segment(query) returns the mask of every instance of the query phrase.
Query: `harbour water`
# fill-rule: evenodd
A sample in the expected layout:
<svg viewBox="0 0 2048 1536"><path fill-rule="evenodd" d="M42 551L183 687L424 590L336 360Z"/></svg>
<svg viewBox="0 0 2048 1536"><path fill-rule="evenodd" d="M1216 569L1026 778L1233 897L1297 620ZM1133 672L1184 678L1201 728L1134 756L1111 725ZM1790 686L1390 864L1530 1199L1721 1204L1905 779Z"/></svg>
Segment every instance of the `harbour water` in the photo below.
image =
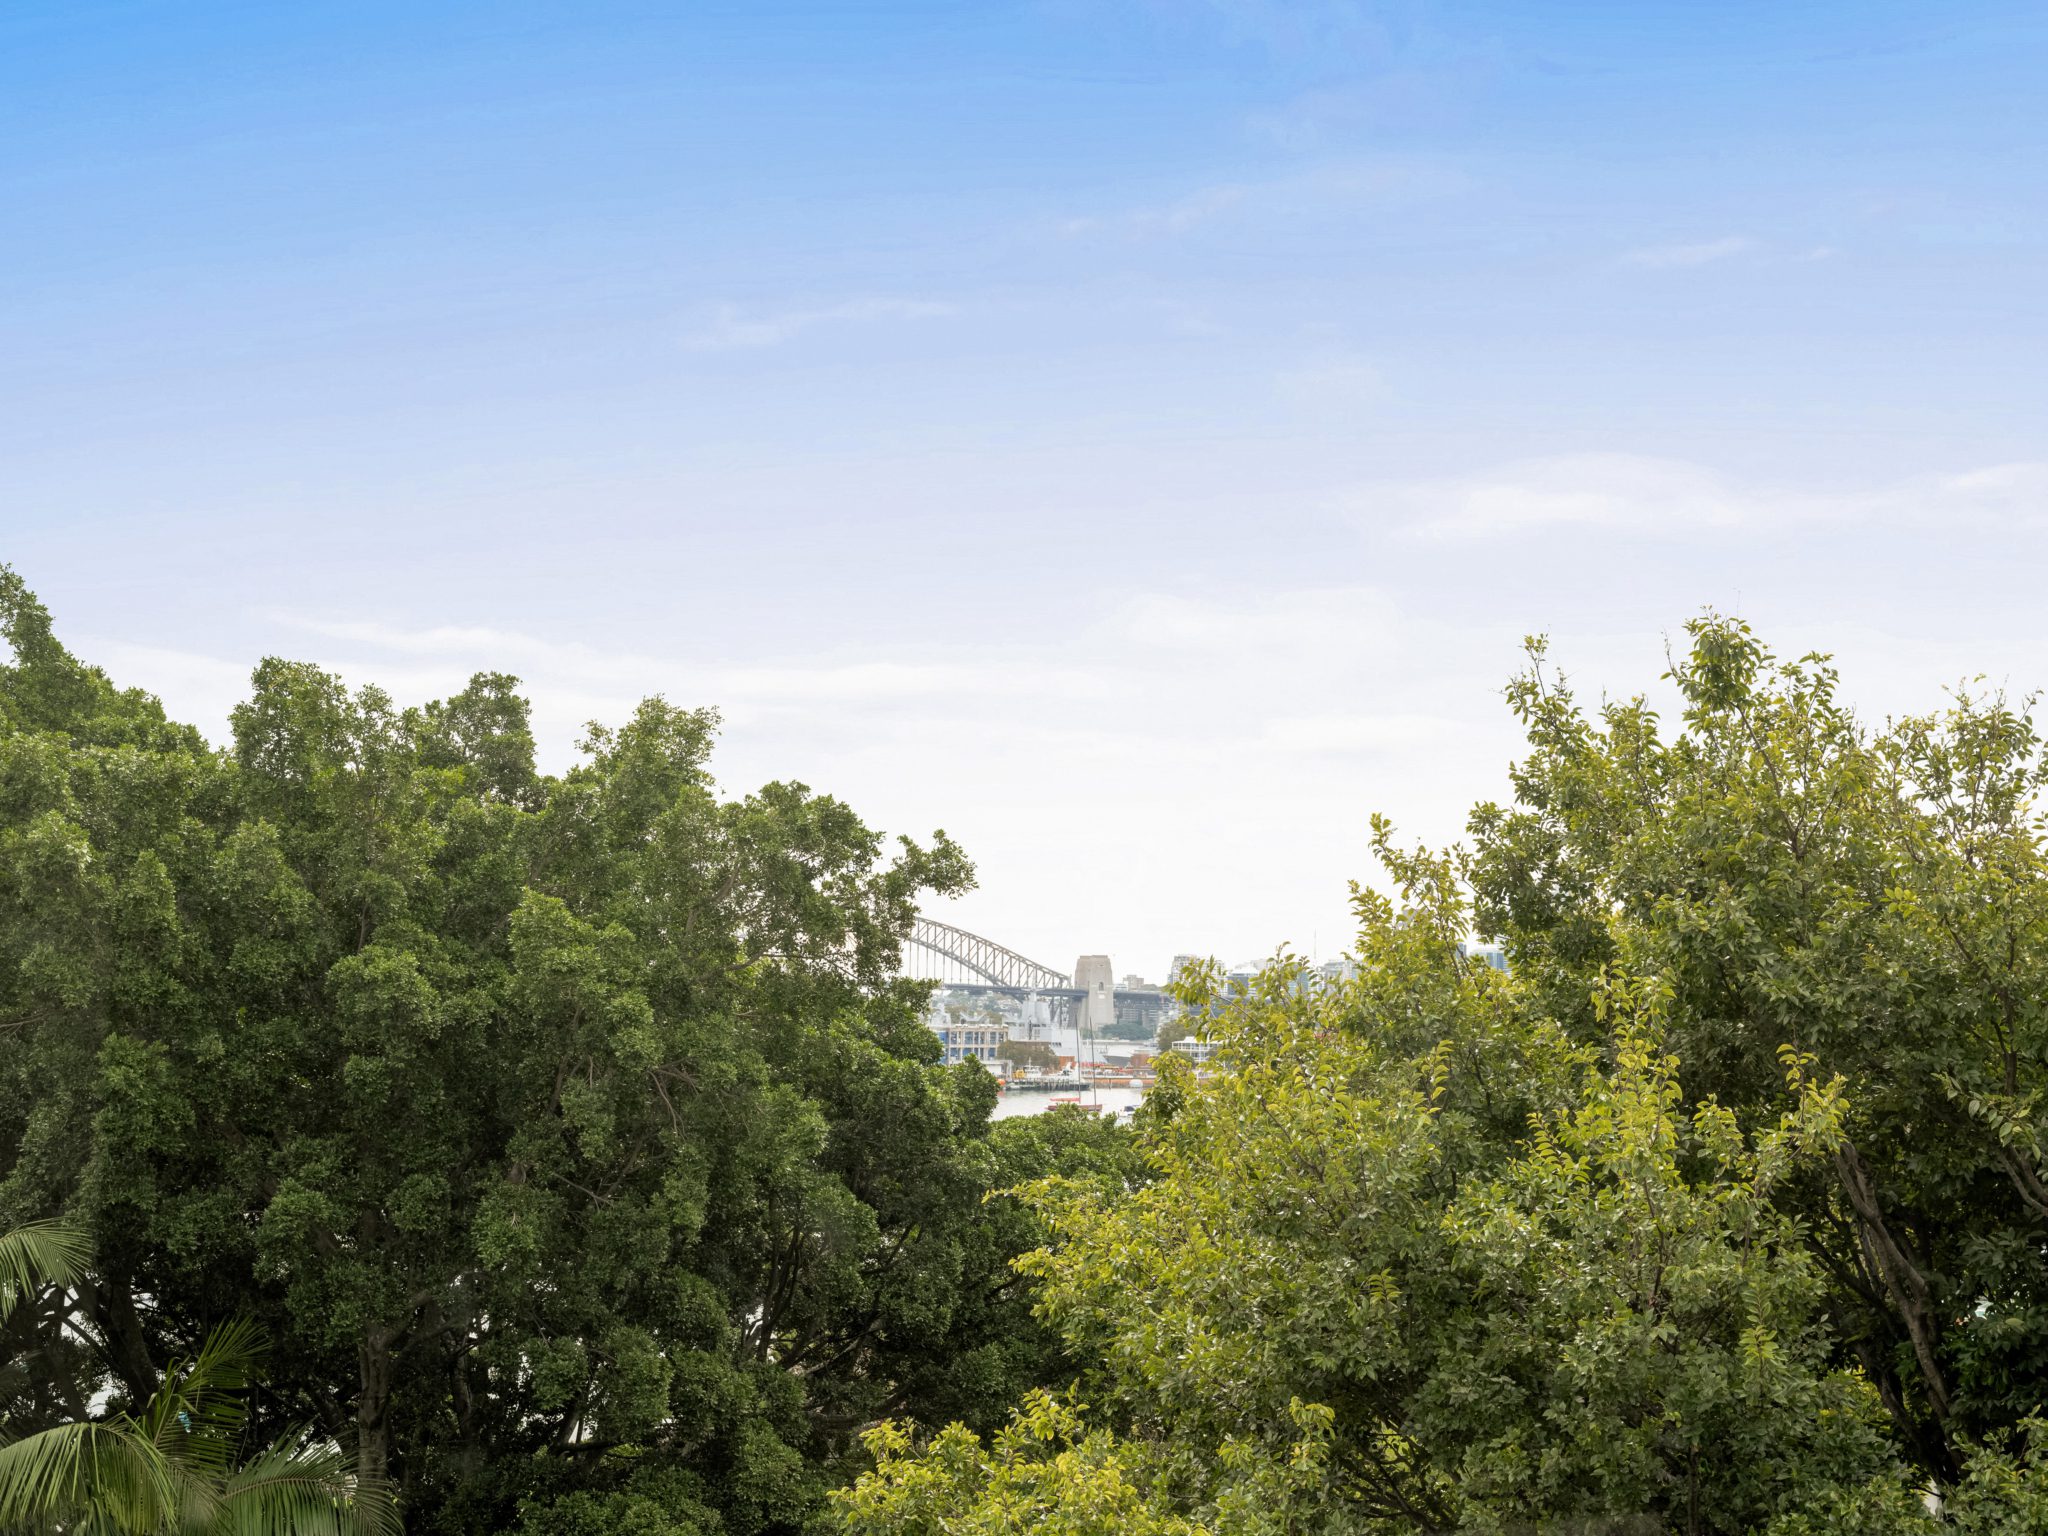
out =
<svg viewBox="0 0 2048 1536"><path fill-rule="evenodd" d="M1145 1090L1138 1088L1082 1088L1064 1090L1056 1094L1041 1092L1006 1092L999 1099L991 1117L998 1119L1046 1112L1055 1102L1077 1100L1081 1108L1097 1107L1104 1113L1114 1112L1126 1120L1143 1098Z"/></svg>

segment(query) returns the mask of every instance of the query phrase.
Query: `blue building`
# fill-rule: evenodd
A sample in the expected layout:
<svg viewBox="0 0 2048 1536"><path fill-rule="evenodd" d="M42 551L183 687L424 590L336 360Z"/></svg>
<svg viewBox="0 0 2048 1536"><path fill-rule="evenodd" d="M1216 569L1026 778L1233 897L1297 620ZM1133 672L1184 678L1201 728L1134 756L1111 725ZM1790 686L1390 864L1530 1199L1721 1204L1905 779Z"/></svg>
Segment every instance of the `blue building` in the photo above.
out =
<svg viewBox="0 0 2048 1536"><path fill-rule="evenodd" d="M931 1025L942 1046L944 1063L952 1065L971 1057L982 1061L993 1072L1007 1065L1008 1030L1004 1025L983 1020L968 1022L949 1020Z"/></svg>

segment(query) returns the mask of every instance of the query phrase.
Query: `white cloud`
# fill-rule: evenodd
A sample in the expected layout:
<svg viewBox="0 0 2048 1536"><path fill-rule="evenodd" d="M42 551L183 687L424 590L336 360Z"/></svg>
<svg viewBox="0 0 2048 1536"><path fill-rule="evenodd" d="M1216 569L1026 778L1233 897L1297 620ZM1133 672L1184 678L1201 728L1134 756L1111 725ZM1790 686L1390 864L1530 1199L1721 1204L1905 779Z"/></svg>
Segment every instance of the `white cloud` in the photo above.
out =
<svg viewBox="0 0 2048 1536"><path fill-rule="evenodd" d="M87 636L71 646L76 653L105 668L118 687L139 686L159 696L172 718L196 724L212 738L221 739L232 708L247 697L254 661L236 662L162 646L136 644L118 639Z"/></svg>
<svg viewBox="0 0 2048 1536"><path fill-rule="evenodd" d="M403 704L448 694L476 669L508 669L522 677L544 762L562 768L585 720L621 721L645 693L721 708L727 721L715 767L733 792L774 777L800 778L844 797L877 826L916 833L943 824L980 863L987 888L953 909L967 925L1034 954L1110 945L1130 967L1154 972L1175 949L1219 947L1237 955L1282 941L1342 940L1346 880L1370 874L1364 818L1384 807L1420 834L1453 832L1466 800L1492 788L1505 736L1493 687L1514 659L1513 635L1454 633L1374 586L1252 587L1201 594L1130 588L1089 622L1019 632L943 633L897 645L819 640L775 664L623 650L488 627L423 627L267 613L261 648L306 656L357 683L376 681ZM220 737L229 707L246 693L247 668L171 651L101 648L122 679L158 688L174 711Z"/></svg>
<svg viewBox="0 0 2048 1536"><path fill-rule="evenodd" d="M993 658L972 663L916 657L907 660L815 658L786 664L745 666L609 650L490 628L448 626L416 630L365 621L334 621L275 612L272 621L349 646L348 660L326 662L352 674L384 676L390 667L382 656L398 656L426 662L415 677L439 679L427 691L459 686L473 669L519 670L537 683L573 682L580 693L595 685L620 700L661 692L681 702L710 702L737 714L792 705L870 705L944 698L998 689L1016 696L1082 698L1101 695L1100 679L1089 671Z"/></svg>
<svg viewBox="0 0 2048 1536"><path fill-rule="evenodd" d="M2048 463L2019 462L1948 475L1922 476L1888 484L1813 489L1741 481L1687 461L1623 453L1567 455L1520 461L1472 476L1362 488L1343 497L1343 505L1362 520L1403 526L1411 536L1444 540L1509 537L1546 530L1582 529L1645 536L1692 536L1735 528L1757 533L1829 523L1907 526L1959 522L1998 527L2039 526L2048 516Z"/></svg>
<svg viewBox="0 0 2048 1536"><path fill-rule="evenodd" d="M2022 461L1998 465L1938 478L1932 483L1937 495L1949 501L1987 506L2004 506L2014 511L2028 512L2038 516L2048 512L2048 463Z"/></svg>
<svg viewBox="0 0 2048 1536"><path fill-rule="evenodd" d="M1439 538L1487 537L1562 526L1610 529L1674 530L1731 526L1744 520L1748 510L1742 498L1712 471L1682 461L1622 453L1570 455L1522 461L1476 476L1382 488L1361 493L1355 503L1368 517L1391 510L1416 533Z"/></svg>
<svg viewBox="0 0 2048 1536"><path fill-rule="evenodd" d="M1373 583L1342 575L1354 554L1334 538L1295 579L1243 577L1203 589L1150 587L1134 576L1082 622L939 629L913 641L816 632L774 660L743 651L744 665L696 646L617 648L508 629L259 615L267 629L251 648L303 655L409 702L445 695L480 667L522 676L545 763L562 768L585 720L621 721L647 693L721 708L728 719L714 767L735 793L771 778L798 778L841 796L875 826L916 833L944 825L979 863L984 888L947 907L948 919L1059 964L1077 951L1109 949L1121 967L1154 974L1174 951L1219 951L1237 959L1285 941L1333 950L1346 935L1345 882L1373 876L1366 818L1386 810L1406 840L1454 841L1474 800L1500 796L1519 739L1499 696L1527 630L1549 630L1584 699L1651 685L1663 664L1663 632L1728 590L1708 580L1668 579L1642 603L1589 603L1567 573L1530 576L1526 560L1397 554ZM1905 506L1907 486L1849 497L1788 499L1681 462L1613 455L1541 461L1428 487L1402 486L1403 507L1466 517L1465 531L1570 526L1611 531L1652 501L1667 516L1747 530L1786 507ZM1852 696L1874 706L1930 704L1941 679L2022 651L1903 635L1845 627L1837 614L1804 621L1787 579L1765 636L1789 655L1809 645L1842 650ZM165 649L80 645L215 735L246 688L247 667ZM1935 512L2017 506L2048 489L2048 464L2016 463L1912 482Z"/></svg>
<svg viewBox="0 0 2048 1536"><path fill-rule="evenodd" d="M1651 269L1672 269L1697 267L1721 261L1757 249L1757 242L1748 237L1731 235L1703 242L1671 244L1639 248L1624 253L1620 259L1623 265Z"/></svg>
<svg viewBox="0 0 2048 1536"><path fill-rule="evenodd" d="M750 313L731 303L717 305L705 323L684 338L684 345L695 352L755 349L778 346L818 327L943 317L957 313L957 306L946 302L884 297L869 297L825 306Z"/></svg>
<svg viewBox="0 0 2048 1536"><path fill-rule="evenodd" d="M1136 654L1180 652L1203 658L1206 667L1219 657L1234 670L1250 656L1276 662L1292 673L1331 655L1388 645L1399 637L1398 608L1393 599L1375 587L1330 587L1280 592L1246 592L1227 599L1141 592L1128 598L1110 620L1120 643L1141 648ZM1223 674L1212 670L1204 675L1221 679Z"/></svg>
<svg viewBox="0 0 2048 1536"><path fill-rule="evenodd" d="M266 615L272 621L330 639L354 642L382 650L418 655L457 656L490 654L505 657L530 655L545 648L538 642L517 633L486 627L439 626L415 631L376 622L356 620L328 620L273 610Z"/></svg>

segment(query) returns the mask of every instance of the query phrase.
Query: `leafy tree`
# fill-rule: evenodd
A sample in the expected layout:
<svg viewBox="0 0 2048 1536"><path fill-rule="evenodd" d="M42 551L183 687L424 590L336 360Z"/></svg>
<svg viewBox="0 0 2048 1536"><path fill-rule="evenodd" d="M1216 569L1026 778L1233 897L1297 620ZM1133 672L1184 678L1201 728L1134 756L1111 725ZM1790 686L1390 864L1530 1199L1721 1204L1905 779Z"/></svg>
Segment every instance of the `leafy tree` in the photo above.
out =
<svg viewBox="0 0 2048 1536"><path fill-rule="evenodd" d="M1224 1531L1587 1529L1823 1533L2036 1529L2048 1182L2042 747L2030 704L1963 689L1945 711L1866 728L1842 704L1825 658L1778 662L1741 624L1707 616L1667 676L1683 706L1675 731L1643 697L1583 712L1537 648L1509 696L1530 734L1510 804L1475 811L1472 856L1383 853L1402 901L1360 891L1359 977L1315 996L1283 960L1237 997L1198 977L1190 1000L1228 1069L1200 1085L1170 1064L1140 1120L1152 1178L1123 1193L1046 1182L1030 1193L1054 1240L1025 1261L1077 1360L1087 1409L1028 1406L1003 1441L876 1439L877 1468L839 1503L855 1529L880 1529L892 1509L933 1529L1024 1530L1031 1519L1000 1474L1027 1444L1087 1452L1092 1483L1125 1488L1143 1516ZM1473 929L1507 945L1508 975L1460 960L1455 943Z"/></svg>
<svg viewBox="0 0 2048 1536"><path fill-rule="evenodd" d="M1505 941L1515 966L1578 1039L1590 1038L1589 981L1616 960L1660 975L1672 989L1669 1043L1687 1065L1687 1087L1754 1127L1774 1114L1776 1051L1788 1043L1844 1079L1847 1117L1837 1145L1776 1197L1825 1276L1836 1334L1882 1395L1901 1442L1929 1476L1953 1478L1966 1443L2010 1430L2038 1407L2048 1331L2042 1108L2048 1061L2041 997L2048 996L2048 888L2037 803L2044 763L2030 705L1965 690L1942 712L1867 728L1839 701L1837 673L1821 656L1780 663L1741 623L1709 616L1691 625L1691 647L1669 672L1684 710L1673 734L1642 697L1608 704L1591 718L1546 670L1540 645L1509 697L1530 732L1531 753L1514 771L1515 805L1482 807L1474 816L1479 924Z"/></svg>
<svg viewBox="0 0 2048 1536"><path fill-rule="evenodd" d="M263 1533L293 1536L397 1529L393 1508L380 1491L356 1483L340 1450L297 1433L242 1457L243 1400L256 1352L249 1327L232 1323L212 1333L189 1362L174 1362L160 1385L138 1412L85 1417L20 1434L12 1419L0 1417L0 1529L132 1532L145 1536L172 1530L217 1536ZM34 1223L0 1234L0 1325L28 1300L81 1285L88 1274L83 1236L58 1223Z"/></svg>
<svg viewBox="0 0 2048 1536"><path fill-rule="evenodd" d="M650 699L622 727L592 727L575 768L542 775L514 680L484 673L451 699L412 709L300 663L263 661L223 751L68 654L17 577L0 569L0 624L15 658L0 676L0 1213L68 1212L91 1229L98 1259L76 1302L128 1402L147 1402L185 1342L244 1315L271 1341L271 1380L249 1409L259 1439L301 1422L350 1449L358 1476L396 1484L414 1530L566 1532L599 1526L755 1533L801 1526L863 1425L930 1405L983 1422L1033 1383L1007 1374L1043 1365L1042 1337L991 1350L989 1333L1025 1311L997 1231L1031 1245L1025 1223L989 1220L987 1190L1051 1171L1028 1140L989 1132L994 1085L980 1067L940 1067L919 987L893 979L897 946L925 892L960 889L970 866L944 835L892 851L841 802L788 782L727 799L709 776L715 716ZM45 1359L26 1390L47 1392L60 1372Z"/></svg>
<svg viewBox="0 0 2048 1536"><path fill-rule="evenodd" d="M1444 1530L1563 1519L1651 1518L1662 1528L1735 1533L1879 1480L1891 1469L1879 1401L1858 1373L1829 1360L1820 1271L1771 1195L1839 1138L1840 1091L1797 1056L1781 1064L1777 1121L1748 1135L1718 1106L1685 1109L1674 1062L1659 1044L1669 999L1657 981L1616 974L1601 995L1611 1037L1606 1052L1575 1044L1535 1011L1521 982L1458 956L1466 915L1452 860L1398 852L1380 843L1408 899L1401 907L1361 892L1360 978L1338 989L1303 988L1297 961L1275 963L1246 991L1206 999L1228 1070L1199 1085L1175 1062L1140 1118L1153 1180L1132 1191L1051 1179L1030 1193L1055 1240L1023 1261L1084 1373L1085 1421L1038 1402L980 1453L955 1433L916 1457L898 1430L874 1442L880 1468L839 1502L853 1529L883 1529L890 1514L1005 1531L1021 1497L1002 1475L1023 1445L1059 1442L1160 1520L1188 1520L1218 1531Z"/></svg>
<svg viewBox="0 0 2048 1536"><path fill-rule="evenodd" d="M86 1282L89 1245L81 1233L59 1222L41 1221L0 1231L0 1435L20 1428L88 1417L88 1392L83 1389L92 1377L89 1350L65 1332L74 1288Z"/></svg>

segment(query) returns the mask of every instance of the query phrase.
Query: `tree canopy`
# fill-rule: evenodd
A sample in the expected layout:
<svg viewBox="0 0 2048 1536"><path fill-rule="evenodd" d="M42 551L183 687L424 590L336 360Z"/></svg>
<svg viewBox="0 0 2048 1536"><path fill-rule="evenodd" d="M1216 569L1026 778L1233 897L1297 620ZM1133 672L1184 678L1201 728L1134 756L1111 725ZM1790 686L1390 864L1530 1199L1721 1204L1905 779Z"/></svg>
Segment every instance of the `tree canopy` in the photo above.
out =
<svg viewBox="0 0 2048 1536"><path fill-rule="evenodd" d="M1049 1370L1055 1339L1033 1319L1009 1260L1041 1239L1030 1213L987 1194L1060 1168L1117 1177L1118 1133L1075 1118L992 1132L993 1083L978 1065L942 1068L917 987L893 977L898 944L922 898L966 886L970 865L945 835L890 845L837 799L788 782L729 799L708 771L716 716L650 698L623 725L591 727L572 769L543 774L515 679L483 673L450 699L410 708L303 663L262 661L222 748L69 654L19 577L0 574L0 893L0 1222L64 1214L92 1234L92 1270L20 1314L26 1366L0 1385L10 1425L34 1430L97 1392L138 1405L223 1321L246 1318L269 1347L250 1432L306 1424L399 1494L409 1530L774 1533L804 1525L862 1427L889 1413L987 1425Z"/></svg>
<svg viewBox="0 0 2048 1536"><path fill-rule="evenodd" d="M972 879L947 837L890 843L836 798L787 782L730 797L710 774L716 716L656 699L586 735L573 767L543 773L516 680L487 672L450 698L408 708L306 664L265 659L220 746L71 655L16 575L0 576L0 1234L0 1473L99 1468L106 1524L175 1524L142 1494L258 1528L262 1478L319 1470L294 1529L335 1523L349 1489L390 1489L408 1530L458 1536L1107 1533L1684 1532L1807 1536L2042 1528L2048 1285L2048 889L2040 799L2048 762L2029 702L1967 687L1930 715L1860 722L1825 657L1779 660L1740 622L1707 615L1651 695L1581 705L1537 643L1507 695L1529 738L1502 802L1475 809L1464 848L1407 849L1376 823L1384 888L1357 887L1352 979L1317 985L1284 953L1248 985L1193 967L1175 981L1218 1066L1168 1058L1132 1132L1073 1110L992 1124L995 1085L976 1062L948 1068L895 959L920 901ZM1506 971L1465 958L1475 935L1505 947Z"/></svg>
<svg viewBox="0 0 2048 1536"><path fill-rule="evenodd" d="M1082 1368L1066 1396L1030 1398L995 1438L887 1427L869 1437L876 1465L836 1502L851 1531L1203 1530L1221 1533L1566 1530L1819 1533L1928 1531L2038 1529L2048 1506L2035 1458L2044 1393L2043 1008L2048 906L2038 801L2044 753L2027 705L1964 690L1941 713L1866 727L1842 704L1825 658L1777 661L1741 623L1707 616L1666 678L1682 709L1673 730L1644 697L1583 711L1537 646L1508 697L1530 733L1510 803L1475 810L1469 850L1402 850L1377 826L1391 894L1359 888L1356 980L1314 989L1285 955L1245 991L1183 977L1223 1068L1200 1082L1171 1062L1139 1118L1147 1178L1119 1190L1049 1178L1028 1192L1053 1240L1021 1261ZM1507 973L1464 960L1458 944L1475 933L1506 945Z"/></svg>

